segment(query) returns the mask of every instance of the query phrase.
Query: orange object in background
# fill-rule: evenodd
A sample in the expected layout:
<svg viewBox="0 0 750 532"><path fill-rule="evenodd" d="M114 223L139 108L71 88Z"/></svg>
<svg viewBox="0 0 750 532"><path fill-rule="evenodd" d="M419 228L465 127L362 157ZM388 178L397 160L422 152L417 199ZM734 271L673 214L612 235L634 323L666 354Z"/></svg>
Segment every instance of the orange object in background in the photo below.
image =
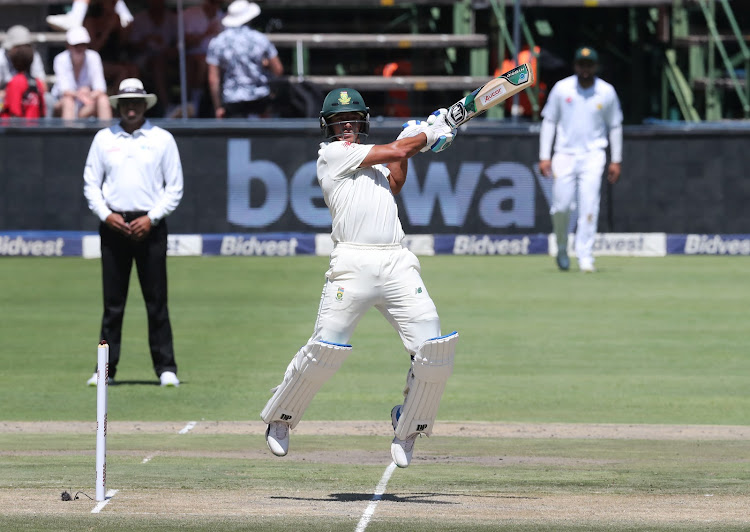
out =
<svg viewBox="0 0 750 532"><path fill-rule="evenodd" d="M502 64L495 72L495 77L511 70L518 65L530 62L532 71L538 87L538 101L540 112L546 99L547 85L539 80L537 66L537 57L540 52L539 46L534 47L534 54L526 45L519 54L517 63L510 59L503 60ZM526 90L519 94L518 104L522 110L521 116L532 116L533 112L532 105ZM510 112L512 107L513 97L505 102L506 111Z"/></svg>
<svg viewBox="0 0 750 532"><path fill-rule="evenodd" d="M412 112L409 103L409 93L405 90L388 90L386 93L384 112L385 116L400 117L412 117ZM385 64L382 69L382 73L383 77L393 77L394 75L405 76L411 75L412 71L412 66L410 61L402 60Z"/></svg>

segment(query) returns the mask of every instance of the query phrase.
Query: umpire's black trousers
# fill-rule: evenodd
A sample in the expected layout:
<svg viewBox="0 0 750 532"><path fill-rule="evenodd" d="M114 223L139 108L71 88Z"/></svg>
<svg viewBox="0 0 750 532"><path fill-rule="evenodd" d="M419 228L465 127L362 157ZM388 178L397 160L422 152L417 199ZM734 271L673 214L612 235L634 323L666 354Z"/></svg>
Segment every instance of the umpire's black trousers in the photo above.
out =
<svg viewBox="0 0 750 532"><path fill-rule="evenodd" d="M158 376L165 371L178 372L174 355L172 332L167 303L167 274L166 267L167 245L167 223L163 219L159 224L152 228L147 237L140 241L130 238L102 223L100 225L102 278L104 310L101 329L100 340L106 340L109 345L109 376L114 378L120 357L122 325L127 298L132 265L135 262L148 317L148 333L150 350L155 372Z"/></svg>

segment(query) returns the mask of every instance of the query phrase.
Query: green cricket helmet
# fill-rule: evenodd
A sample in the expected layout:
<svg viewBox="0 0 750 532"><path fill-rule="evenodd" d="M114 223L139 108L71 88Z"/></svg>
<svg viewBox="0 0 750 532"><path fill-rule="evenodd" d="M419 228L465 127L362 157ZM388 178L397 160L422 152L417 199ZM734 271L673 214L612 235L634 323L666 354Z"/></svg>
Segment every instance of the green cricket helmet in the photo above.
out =
<svg viewBox="0 0 750 532"><path fill-rule="evenodd" d="M326 139L333 140L336 136L333 131L332 125L338 123L335 119L336 114L354 112L361 114L362 120L357 122L362 125L358 134L366 138L369 134L369 107L366 106L363 98L357 90L349 88L338 88L329 92L325 98L323 104L320 114L320 127Z"/></svg>

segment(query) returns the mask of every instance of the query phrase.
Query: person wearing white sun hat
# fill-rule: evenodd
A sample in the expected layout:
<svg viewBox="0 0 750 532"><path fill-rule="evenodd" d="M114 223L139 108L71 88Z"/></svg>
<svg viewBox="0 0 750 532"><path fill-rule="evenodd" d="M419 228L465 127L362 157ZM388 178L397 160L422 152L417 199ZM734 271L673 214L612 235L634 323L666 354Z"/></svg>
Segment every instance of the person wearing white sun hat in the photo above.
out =
<svg viewBox="0 0 750 532"><path fill-rule="evenodd" d="M83 27L79 26L71 29L66 32L67 49L56 56L53 61L53 69L56 79L51 92L56 101L53 111L53 115L65 119L86 118L95 116L103 120L108 120L112 118L112 112L107 97L107 87L104 75L101 57L98 52L89 49L90 37L88 31Z"/></svg>
<svg viewBox="0 0 750 532"><path fill-rule="evenodd" d="M141 99L145 101L146 105L146 110L151 109L157 102L157 98L155 94L147 93L141 81L136 78L129 78L122 81L116 94L109 97L110 105L116 110L118 110L119 102L124 99Z"/></svg>
<svg viewBox="0 0 750 532"><path fill-rule="evenodd" d="M162 386L175 387L180 384L177 374L172 332L167 303L167 272L166 265L168 232L165 218L176 209L183 195L183 173L177 145L171 133L152 124L145 116L146 110L156 104L157 96L147 92L139 79L129 77L120 83L118 93L108 99L116 109L121 122L97 132L91 145L84 170L84 193L90 209L99 219L104 309L101 324L100 340L106 340L110 346L109 375L114 380L121 349L121 334L131 270L135 261L147 313L149 345L154 370ZM86 383L91 386L96 385L96 372Z"/></svg>
<svg viewBox="0 0 750 532"><path fill-rule="evenodd" d="M222 22L225 29L209 43L206 59L209 85L216 118L268 117L271 113L272 98L270 83L271 79L282 75L284 70L276 48L263 33L250 28L248 24L260 14L260 8L256 3L245 0L235 0L228 8L227 13Z"/></svg>

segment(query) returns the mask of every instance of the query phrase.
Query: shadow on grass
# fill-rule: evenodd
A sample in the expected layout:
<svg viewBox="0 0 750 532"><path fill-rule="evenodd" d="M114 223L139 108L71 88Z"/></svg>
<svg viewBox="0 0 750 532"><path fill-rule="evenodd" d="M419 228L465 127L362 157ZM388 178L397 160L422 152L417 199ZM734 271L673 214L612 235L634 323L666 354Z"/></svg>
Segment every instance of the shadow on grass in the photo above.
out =
<svg viewBox="0 0 750 532"><path fill-rule="evenodd" d="M273 499L308 501L333 502L349 502L370 501L374 498L372 493L331 493L328 498L317 498L295 497L277 496L269 497ZM413 503L436 504L459 504L461 503L434 500L430 500L431 498L445 496L445 494L433 493L419 493L404 497L388 494L383 495L377 500L402 503L408 502Z"/></svg>
<svg viewBox="0 0 750 532"><path fill-rule="evenodd" d="M418 493L408 496L399 496L391 494L384 494L377 500L401 503L419 503L430 504L451 505L462 504L459 502L453 502L441 500L431 500L436 497L455 497L455 494L428 493ZM332 502L350 502L371 501L373 498L373 494L345 493L330 494L328 498L316 498L275 496L269 497L273 499L288 500ZM492 498L531 499L538 499L538 497L510 496L497 497Z"/></svg>

